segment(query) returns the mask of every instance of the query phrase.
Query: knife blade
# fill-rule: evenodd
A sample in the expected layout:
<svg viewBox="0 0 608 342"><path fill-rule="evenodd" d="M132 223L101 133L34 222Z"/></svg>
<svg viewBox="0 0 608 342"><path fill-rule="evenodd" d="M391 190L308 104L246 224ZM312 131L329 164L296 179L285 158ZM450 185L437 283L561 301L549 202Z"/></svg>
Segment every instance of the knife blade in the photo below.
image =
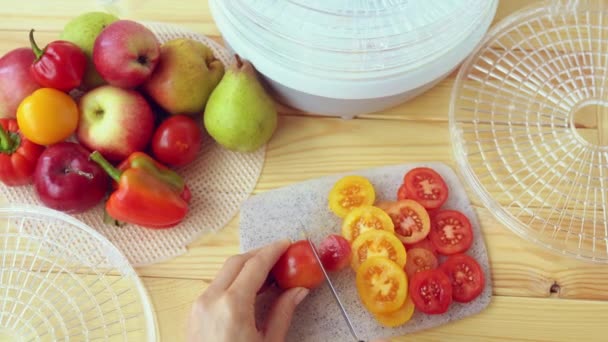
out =
<svg viewBox="0 0 608 342"><path fill-rule="evenodd" d="M321 269L330 290L333 296L339 307L343 317L347 324L351 334L356 342L365 342L357 336L355 331L351 320L347 312L338 295L336 290L331 281L321 261L317 250L307 231L303 229L304 236L310 245L314 255Z"/></svg>

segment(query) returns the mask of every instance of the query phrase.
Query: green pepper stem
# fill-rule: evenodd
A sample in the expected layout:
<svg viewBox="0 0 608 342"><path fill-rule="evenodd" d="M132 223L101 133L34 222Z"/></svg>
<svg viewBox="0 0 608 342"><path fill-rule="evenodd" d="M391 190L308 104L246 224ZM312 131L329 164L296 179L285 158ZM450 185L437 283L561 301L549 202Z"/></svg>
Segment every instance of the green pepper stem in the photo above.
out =
<svg viewBox="0 0 608 342"><path fill-rule="evenodd" d="M134 158L131 162L130 166L134 168L138 168L142 169L151 174L156 178L167 184L168 184L182 192L184 187L184 182L182 177L176 172L170 169L163 169L159 168L155 165L156 163L152 158L146 155L142 155L142 157Z"/></svg>
<svg viewBox="0 0 608 342"><path fill-rule="evenodd" d="M34 29L31 29L29 33L29 38L31 46L32 49L36 57L36 61L39 60L42 55L43 55L44 51L41 49L39 47L35 42L33 32L34 34Z"/></svg>
<svg viewBox="0 0 608 342"><path fill-rule="evenodd" d="M115 181L118 182L120 181L120 177L122 172L111 164L102 156L100 152L96 151L95 151L90 154L89 158L94 161L99 165L100 165L105 172Z"/></svg>
<svg viewBox="0 0 608 342"><path fill-rule="evenodd" d="M2 126L0 124L0 151L3 152L7 152L11 150L12 150L13 144L8 134Z"/></svg>

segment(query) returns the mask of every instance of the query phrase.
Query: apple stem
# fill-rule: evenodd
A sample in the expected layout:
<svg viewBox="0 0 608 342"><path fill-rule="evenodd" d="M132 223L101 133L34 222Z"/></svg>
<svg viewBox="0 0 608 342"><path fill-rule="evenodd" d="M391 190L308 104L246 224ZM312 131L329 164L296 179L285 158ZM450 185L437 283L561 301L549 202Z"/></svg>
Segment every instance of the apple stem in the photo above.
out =
<svg viewBox="0 0 608 342"><path fill-rule="evenodd" d="M31 46L32 49L36 57L36 61L40 59L44 52L43 50L39 48L34 39L33 32L34 34L34 29L31 29L29 33L29 38Z"/></svg>
<svg viewBox="0 0 608 342"><path fill-rule="evenodd" d="M120 181L121 171L108 162L101 154L100 152L96 151L95 151L91 153L89 158L97 163L97 164L101 166L104 171L115 181L118 182Z"/></svg>
<svg viewBox="0 0 608 342"><path fill-rule="evenodd" d="M94 178L94 175L90 173L82 171L83 170L74 170L69 172L75 173L88 179L91 180Z"/></svg>

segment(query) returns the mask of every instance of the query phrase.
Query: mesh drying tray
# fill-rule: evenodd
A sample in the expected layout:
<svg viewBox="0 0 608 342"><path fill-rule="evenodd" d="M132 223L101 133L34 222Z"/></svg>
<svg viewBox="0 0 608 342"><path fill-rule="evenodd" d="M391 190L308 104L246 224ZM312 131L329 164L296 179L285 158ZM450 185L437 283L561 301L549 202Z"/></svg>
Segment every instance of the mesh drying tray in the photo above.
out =
<svg viewBox="0 0 608 342"><path fill-rule="evenodd" d="M491 30L475 52L463 63L454 86L450 108L450 126L456 159L466 180L489 210L505 225L528 240L563 254L594 262L608 263L608 221L607 217L608 175L608 11L597 1L553 1L526 8L505 19Z"/></svg>
<svg viewBox="0 0 608 342"><path fill-rule="evenodd" d="M47 208L34 206L10 206L0 206L0 341L133 341L152 342L158 340L154 313L145 289L137 275L127 260L116 247L96 231L70 216Z"/></svg>

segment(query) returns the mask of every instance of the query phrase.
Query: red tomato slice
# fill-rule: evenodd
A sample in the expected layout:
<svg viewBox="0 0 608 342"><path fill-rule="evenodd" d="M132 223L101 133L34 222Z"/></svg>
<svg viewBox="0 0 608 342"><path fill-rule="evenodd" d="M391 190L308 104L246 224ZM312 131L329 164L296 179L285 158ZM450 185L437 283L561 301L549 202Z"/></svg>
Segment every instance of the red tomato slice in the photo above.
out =
<svg viewBox="0 0 608 342"><path fill-rule="evenodd" d="M439 265L437 257L429 250L424 248L415 248L407 250L407 259L405 267L405 271L408 276L408 279L411 279L416 273L427 270L436 269Z"/></svg>
<svg viewBox="0 0 608 342"><path fill-rule="evenodd" d="M483 272L477 261L471 257L465 254L456 254L448 257L448 259L441 265L440 269L444 271L448 276L452 285L452 296L455 301L465 303L469 302L478 297L484 288L485 284L485 280ZM410 256L408 254L408 261Z"/></svg>
<svg viewBox="0 0 608 342"><path fill-rule="evenodd" d="M416 308L423 313L432 314L441 314L446 312L449 308L452 302L452 288L450 280L446 274L439 269L418 272L411 278L409 289L409 293Z"/></svg>
<svg viewBox="0 0 608 342"><path fill-rule="evenodd" d="M460 212L455 210L442 210L434 216L431 226L431 230L429 234L429 239L436 248L438 252L445 255L449 255L464 252L470 248L473 240L473 234L470 222L466 216Z"/></svg>
<svg viewBox="0 0 608 342"><path fill-rule="evenodd" d="M402 200L407 199L407 190L405 184L402 184L399 188L397 194L397 198L398 200Z"/></svg>
<svg viewBox="0 0 608 342"><path fill-rule="evenodd" d="M411 170L404 175L404 184L406 188L406 192L409 199L412 199L420 203L425 209L435 209L439 208L444 204L448 197L448 188L442 177L432 169L424 167L419 167Z"/></svg>
<svg viewBox="0 0 608 342"><path fill-rule="evenodd" d="M406 252L407 250L409 254L409 250L416 248L423 248L428 250L432 252L436 257L438 253L436 248L431 242L428 238L428 236L424 239L418 242L411 244L404 244L405 248L406 246Z"/></svg>
<svg viewBox="0 0 608 342"><path fill-rule="evenodd" d="M430 221L427 211L419 204L412 200L402 200L395 202L393 202L384 209L391 218L393 222L395 235L404 243L411 244L419 241L423 239L428 235L430 228Z"/></svg>

